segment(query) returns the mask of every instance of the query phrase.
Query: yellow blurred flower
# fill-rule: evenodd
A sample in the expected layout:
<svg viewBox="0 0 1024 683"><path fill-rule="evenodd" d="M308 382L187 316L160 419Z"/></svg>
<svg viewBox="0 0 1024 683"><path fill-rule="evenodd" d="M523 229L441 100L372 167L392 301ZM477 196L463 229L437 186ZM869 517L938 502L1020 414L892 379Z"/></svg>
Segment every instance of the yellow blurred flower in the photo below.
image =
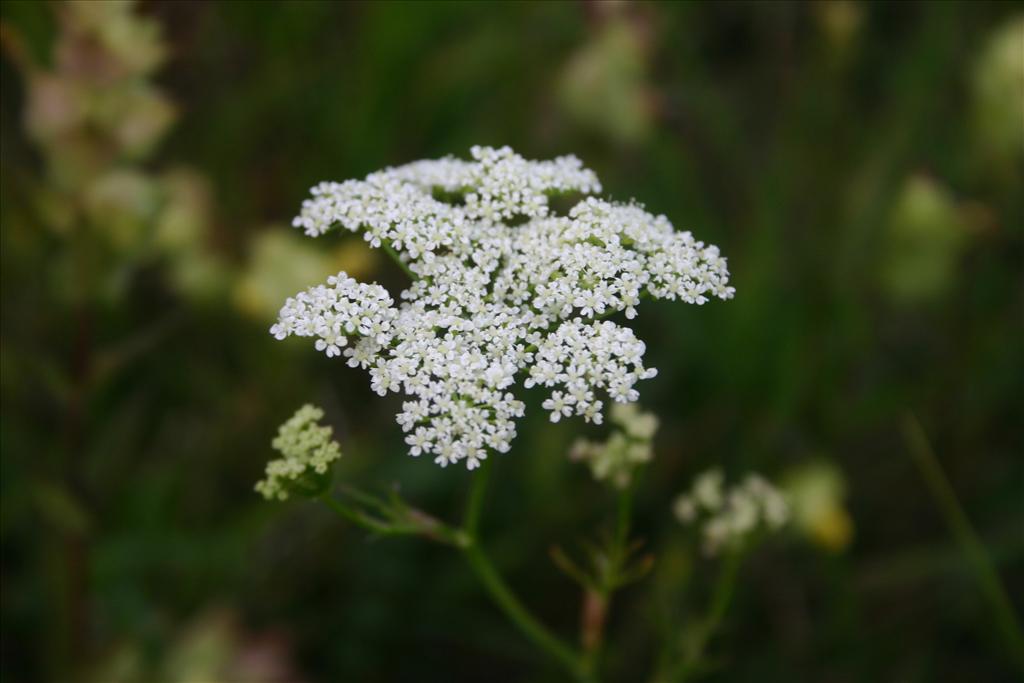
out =
<svg viewBox="0 0 1024 683"><path fill-rule="evenodd" d="M330 251L325 251L296 231L275 228L266 230L253 239L248 264L235 286L234 300L239 309L254 318L270 320L275 318L283 301L298 291L320 282L342 270L354 277L362 277L376 268L376 253L359 240L346 240Z"/></svg>
<svg viewBox="0 0 1024 683"><path fill-rule="evenodd" d="M573 56L563 72L558 91L560 103L568 115L581 124L592 128L620 142L630 143L638 141L650 133L653 114L653 96L647 83L647 47L643 27L619 13L607 18L592 39Z"/></svg>
<svg viewBox="0 0 1024 683"><path fill-rule="evenodd" d="M841 552L851 543L854 533L854 522L844 506L845 484L841 471L832 463L825 461L816 461L798 467L783 478L782 488L790 507L794 526L820 547L831 552Z"/></svg>

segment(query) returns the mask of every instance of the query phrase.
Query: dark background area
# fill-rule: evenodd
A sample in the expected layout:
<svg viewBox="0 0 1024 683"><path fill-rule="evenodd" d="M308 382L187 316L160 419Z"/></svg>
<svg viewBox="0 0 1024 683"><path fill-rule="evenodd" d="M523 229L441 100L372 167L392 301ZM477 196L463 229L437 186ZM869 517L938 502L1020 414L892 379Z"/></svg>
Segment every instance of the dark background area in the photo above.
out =
<svg viewBox="0 0 1024 683"><path fill-rule="evenodd" d="M123 11L111 2L59 3L2 3L2 267L0 523L3 681L39 681L560 681L493 609L455 554L419 540L372 539L309 503L268 504L255 494L277 425L307 400L323 404L344 451L340 477L370 488L399 484L406 497L440 516L458 516L469 474L407 457L394 418L400 397L376 398L365 375L294 340L279 344L266 332L285 297L341 269L399 291L403 274L352 236L309 240L287 226L311 186L422 158L468 155L470 145L509 145L530 159L574 153L600 176L607 196L640 201L728 255L737 299L700 306L645 302L635 326L659 375L640 386L642 403L662 419L655 457L638 495L638 532L663 561L654 581L671 581L672 500L701 470L718 465L736 476L753 469L783 483L813 465L841 482L825 516L762 548L745 568L735 609L714 649L719 681L1009 681L1012 659L973 572L908 452L900 424L915 414L1019 611L1024 605L1024 191L1024 7L1014 3L506 3L146 2ZM511 453L498 457L484 527L488 546L526 600L563 634L575 630L579 595L548 559L548 547L599 526L610 504L604 490L564 454L583 423L549 425L538 396L527 392L528 410ZM656 605L642 584L623 593L610 626L614 680L645 680L657 648Z"/></svg>

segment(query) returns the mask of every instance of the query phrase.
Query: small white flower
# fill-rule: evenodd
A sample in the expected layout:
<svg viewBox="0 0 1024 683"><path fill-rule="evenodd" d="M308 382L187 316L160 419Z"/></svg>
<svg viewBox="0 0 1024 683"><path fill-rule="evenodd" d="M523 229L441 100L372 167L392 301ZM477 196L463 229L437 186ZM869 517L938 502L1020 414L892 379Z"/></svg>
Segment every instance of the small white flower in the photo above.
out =
<svg viewBox="0 0 1024 683"><path fill-rule="evenodd" d="M554 391L552 396L543 402L542 407L547 410L551 411L550 419L552 423L556 423L564 416L569 417L573 411L572 407L576 400L572 395L565 396L559 391Z"/></svg>
<svg viewBox="0 0 1024 683"><path fill-rule="evenodd" d="M698 507L692 497L684 494L679 496L673 504L673 513L678 520L683 523L689 523L696 519Z"/></svg>
<svg viewBox="0 0 1024 683"><path fill-rule="evenodd" d="M741 542L762 527L773 531L779 529L788 522L790 515L789 506L781 493L773 486L757 474L751 474L741 484L728 489L724 488L724 477L721 470L715 469L699 474L689 492L679 495L673 503L673 514L682 524L692 524L702 519L701 531L706 554L714 555L727 545Z"/></svg>
<svg viewBox="0 0 1024 683"><path fill-rule="evenodd" d="M725 477L720 469L713 469L703 473L696 478L693 489L693 497L702 507L711 512L717 512L721 507L724 500L723 486Z"/></svg>
<svg viewBox="0 0 1024 683"><path fill-rule="evenodd" d="M425 452L429 453L431 449L432 436L430 428L419 427L412 435L406 437L405 441L410 447L410 455L417 456Z"/></svg>

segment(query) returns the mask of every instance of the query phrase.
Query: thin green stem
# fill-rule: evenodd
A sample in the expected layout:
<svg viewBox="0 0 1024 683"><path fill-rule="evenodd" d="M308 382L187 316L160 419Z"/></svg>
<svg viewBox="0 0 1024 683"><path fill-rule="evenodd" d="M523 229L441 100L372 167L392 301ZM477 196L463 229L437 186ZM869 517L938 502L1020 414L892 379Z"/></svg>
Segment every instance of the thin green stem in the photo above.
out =
<svg viewBox="0 0 1024 683"><path fill-rule="evenodd" d="M419 510L407 506L401 501L394 505L390 505L374 497L351 488L345 488L345 494L361 503L364 507L350 507L336 499L329 491L320 495L319 499L338 515L376 534L384 536L407 535L418 535L431 540L459 547L467 543L466 535L460 529L454 528ZM369 507L375 509L384 517L368 512Z"/></svg>
<svg viewBox="0 0 1024 683"><path fill-rule="evenodd" d="M469 491L463 523L463 530L466 535L475 540L479 527L480 517L491 470L490 459L485 459L480 467L472 476L472 480Z"/></svg>
<svg viewBox="0 0 1024 683"><path fill-rule="evenodd" d="M382 248L405 273L411 280L417 280L419 278L402 259L398 252L386 241L381 241Z"/></svg>
<svg viewBox="0 0 1024 683"><path fill-rule="evenodd" d="M1017 667L1024 672L1024 633L1005 588L992 563L984 544L971 524L937 458L919 421L909 413L903 420L903 431L910 452L936 504L942 513L951 533L971 566L976 580L992 611L998 628Z"/></svg>
<svg viewBox="0 0 1024 683"><path fill-rule="evenodd" d="M716 584L710 609L705 624L705 629L709 638L717 630L731 603L735 592L740 567L742 563L743 553L741 547L731 551L725 559L724 566Z"/></svg>
<svg viewBox="0 0 1024 683"><path fill-rule="evenodd" d="M328 491L319 496L319 500L329 507L332 511L355 524L375 533L387 533L392 530L389 525L379 520L375 519L360 511L352 509L338 501Z"/></svg>
<svg viewBox="0 0 1024 683"><path fill-rule="evenodd" d="M718 630L734 596L743 556L743 547L734 547L724 559L722 568L717 578L708 611L697 631L694 641L689 644L683 658L669 677L670 681L682 682L690 679L698 673L708 644Z"/></svg>
<svg viewBox="0 0 1024 683"><path fill-rule="evenodd" d="M618 496L617 522L616 529L616 549L620 556L620 560L625 551L630 530L633 495L633 488L632 483L621 490Z"/></svg>
<svg viewBox="0 0 1024 683"><path fill-rule="evenodd" d="M462 549L463 555L494 602L523 635L561 664L577 681L589 683L593 680L586 672L576 652L548 630L538 619L534 617L507 585L475 540Z"/></svg>
<svg viewBox="0 0 1024 683"><path fill-rule="evenodd" d="M490 467L487 460L475 474L469 492L462 528L452 528L431 517L409 514L410 524L393 524L376 518L362 510L350 508L326 491L318 498L333 511L348 520L375 533L384 535L405 534L418 534L453 545L462 551L463 556L482 584L491 598L506 616L527 638L561 665L580 683L594 683L580 656L551 632L532 614L512 591L483 551L477 537ZM365 494L359 494L359 498L366 498Z"/></svg>
<svg viewBox="0 0 1024 683"><path fill-rule="evenodd" d="M489 461L484 461L481 467L474 475L470 486L462 528L462 537L465 541L460 547L464 557L492 600L521 633L570 672L576 680L589 683L592 679L586 674L580 658L573 649L564 643L536 618L513 592L481 548L478 537L481 514L491 467Z"/></svg>
<svg viewBox="0 0 1024 683"><path fill-rule="evenodd" d="M613 541L610 547L610 569L599 581L598 585L584 585L581 625L581 640L583 648L583 667L594 676L599 669L604 642L605 631L613 595L621 585L621 576L629 556L628 542L631 520L633 493L633 482L618 492L616 518Z"/></svg>

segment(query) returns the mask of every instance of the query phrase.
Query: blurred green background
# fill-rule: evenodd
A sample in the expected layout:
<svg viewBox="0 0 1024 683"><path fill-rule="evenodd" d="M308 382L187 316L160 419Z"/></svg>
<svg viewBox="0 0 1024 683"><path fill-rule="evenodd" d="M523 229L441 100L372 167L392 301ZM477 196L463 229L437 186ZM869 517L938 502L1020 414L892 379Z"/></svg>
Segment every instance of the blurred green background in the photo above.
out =
<svg viewBox="0 0 1024 683"><path fill-rule="evenodd" d="M634 197L727 254L738 297L701 307L645 302L636 326L660 375L641 388L643 403L664 421L639 498L639 531L660 559L654 582L674 579L670 501L701 470L716 464L737 475L755 469L811 498L793 534L762 549L745 569L736 607L715 649L719 681L1001 681L1014 679L1013 658L967 560L909 454L900 423L916 414L1019 611L1024 602L1024 7L1013 3L396 3L242 2L44 3L2 3L2 403L2 680L199 683L561 680L497 614L454 553L418 540L373 540L309 503L267 504L254 493L277 425L306 400L323 404L345 450L340 476L371 488L399 484L407 497L439 515L457 516L469 475L407 458L393 417L401 398L377 399L363 374L293 341L278 344L266 332L285 297L340 270L399 289L403 275L352 236L309 240L287 226L310 186L421 158L467 154L471 144L509 145L531 159L575 152L617 199ZM580 423L550 425L532 394L518 441L498 462L485 527L489 547L527 601L564 634L575 630L579 595L548 559L547 549L600 524L609 506L606 492L564 454ZM610 628L617 681L644 680L656 651L657 611L648 591L634 586L617 606Z"/></svg>

